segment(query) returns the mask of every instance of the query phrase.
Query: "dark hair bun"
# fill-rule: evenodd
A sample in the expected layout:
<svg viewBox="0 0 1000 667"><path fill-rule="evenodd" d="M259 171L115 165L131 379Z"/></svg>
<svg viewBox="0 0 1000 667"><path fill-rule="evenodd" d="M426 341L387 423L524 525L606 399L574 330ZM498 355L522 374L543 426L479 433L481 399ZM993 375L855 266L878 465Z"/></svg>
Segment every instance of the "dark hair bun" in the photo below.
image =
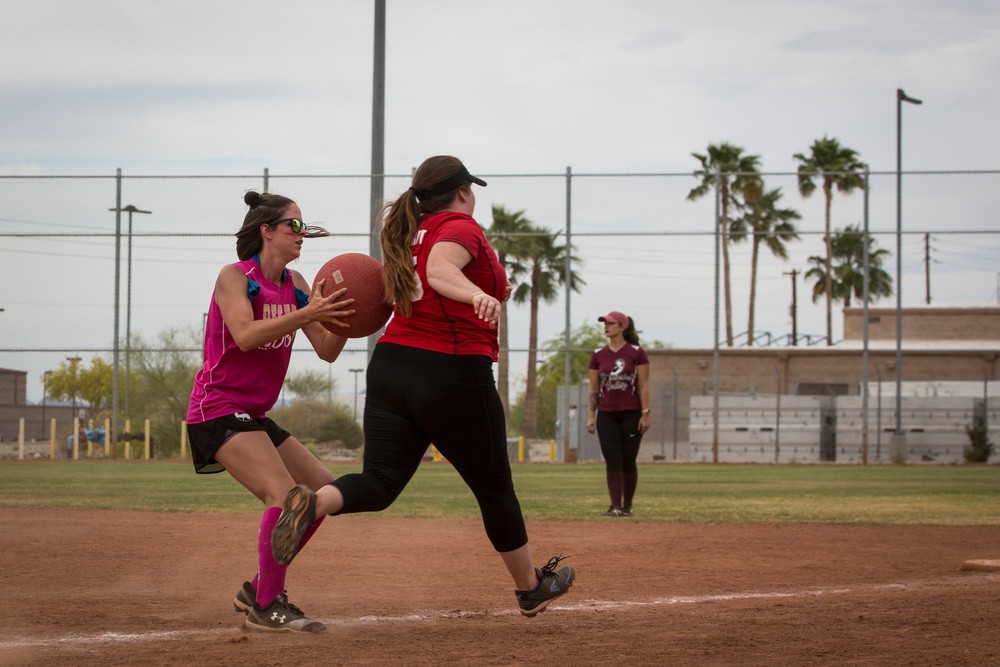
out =
<svg viewBox="0 0 1000 667"><path fill-rule="evenodd" d="M250 208L254 208L260 204L262 200L262 196L258 193L254 191L248 191L244 197L244 201Z"/></svg>

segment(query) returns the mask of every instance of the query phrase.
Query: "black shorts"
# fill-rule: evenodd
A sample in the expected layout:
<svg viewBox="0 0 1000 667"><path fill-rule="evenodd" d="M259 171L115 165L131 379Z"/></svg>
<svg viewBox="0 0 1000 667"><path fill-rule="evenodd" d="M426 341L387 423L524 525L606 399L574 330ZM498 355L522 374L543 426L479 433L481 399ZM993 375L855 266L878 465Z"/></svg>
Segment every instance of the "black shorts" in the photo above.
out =
<svg viewBox="0 0 1000 667"><path fill-rule="evenodd" d="M221 417L200 423L187 425L188 436L191 447L192 458L196 473L205 474L224 472L225 467L215 459L216 452L237 433L263 431L267 433L276 448L292 435L269 418L257 419L249 417L245 412Z"/></svg>

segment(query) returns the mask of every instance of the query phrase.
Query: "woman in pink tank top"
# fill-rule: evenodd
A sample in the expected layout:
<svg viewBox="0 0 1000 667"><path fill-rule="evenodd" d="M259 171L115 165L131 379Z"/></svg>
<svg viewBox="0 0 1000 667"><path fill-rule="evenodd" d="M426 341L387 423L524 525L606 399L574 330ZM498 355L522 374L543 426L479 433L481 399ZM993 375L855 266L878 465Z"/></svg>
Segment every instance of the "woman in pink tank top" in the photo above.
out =
<svg viewBox="0 0 1000 667"><path fill-rule="evenodd" d="M285 566L276 563L269 541L287 492L298 483L316 489L333 481L333 475L301 442L266 416L278 397L285 378L296 333L301 329L321 359L333 363L348 340L325 329L324 322L345 326L337 319L355 313L342 288L323 298L321 283L309 297L310 287L301 274L285 267L299 257L304 238L329 235L323 228L304 225L299 205L284 196L248 192L243 199L250 208L236 237L239 262L223 267L215 284L206 322L204 365L196 375L186 420L196 473L227 472L264 504L257 544L258 571L241 586L233 601L235 609L247 613L246 626L257 631L320 632L326 627L310 619L285 597ZM300 550L322 522L322 516L313 523L298 545Z"/></svg>

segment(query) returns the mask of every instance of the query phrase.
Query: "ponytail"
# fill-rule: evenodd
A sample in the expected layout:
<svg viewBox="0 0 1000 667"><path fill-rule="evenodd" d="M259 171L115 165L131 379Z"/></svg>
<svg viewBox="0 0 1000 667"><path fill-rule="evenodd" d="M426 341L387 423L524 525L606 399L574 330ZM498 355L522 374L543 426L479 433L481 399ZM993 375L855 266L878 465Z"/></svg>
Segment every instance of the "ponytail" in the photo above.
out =
<svg viewBox="0 0 1000 667"><path fill-rule="evenodd" d="M396 305L403 316L408 316L412 313L411 303L417 288L416 275L413 266L413 259L411 247L420 222L420 211L416 196L412 188L403 193L396 201L385 206L379 214L383 220L380 238L383 257L383 279L387 303Z"/></svg>
<svg viewBox="0 0 1000 667"><path fill-rule="evenodd" d="M633 345L639 345L639 338L633 319L629 315L628 320L628 324L623 333L623 337L625 341Z"/></svg>

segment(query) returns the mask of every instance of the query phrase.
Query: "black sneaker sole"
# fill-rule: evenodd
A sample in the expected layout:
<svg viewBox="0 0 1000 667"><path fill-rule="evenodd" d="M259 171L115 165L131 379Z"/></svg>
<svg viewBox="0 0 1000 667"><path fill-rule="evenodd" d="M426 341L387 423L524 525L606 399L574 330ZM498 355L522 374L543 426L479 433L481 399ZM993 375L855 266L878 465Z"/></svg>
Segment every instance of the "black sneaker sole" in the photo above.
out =
<svg viewBox="0 0 1000 667"><path fill-rule="evenodd" d="M531 618L545 611L549 603L562 597L566 593L564 592L558 596L545 601L541 603L536 607L530 610L521 609L520 611L523 616Z"/></svg>
<svg viewBox="0 0 1000 667"><path fill-rule="evenodd" d="M296 555L299 544L305 532L315 522L315 510L316 496L312 491L303 485L298 485L288 492L284 504L283 511L272 532L272 555L279 564L284 565L290 564Z"/></svg>
<svg viewBox="0 0 1000 667"><path fill-rule="evenodd" d="M251 606L247 605L237 598L234 598L233 603L235 613L249 614Z"/></svg>

